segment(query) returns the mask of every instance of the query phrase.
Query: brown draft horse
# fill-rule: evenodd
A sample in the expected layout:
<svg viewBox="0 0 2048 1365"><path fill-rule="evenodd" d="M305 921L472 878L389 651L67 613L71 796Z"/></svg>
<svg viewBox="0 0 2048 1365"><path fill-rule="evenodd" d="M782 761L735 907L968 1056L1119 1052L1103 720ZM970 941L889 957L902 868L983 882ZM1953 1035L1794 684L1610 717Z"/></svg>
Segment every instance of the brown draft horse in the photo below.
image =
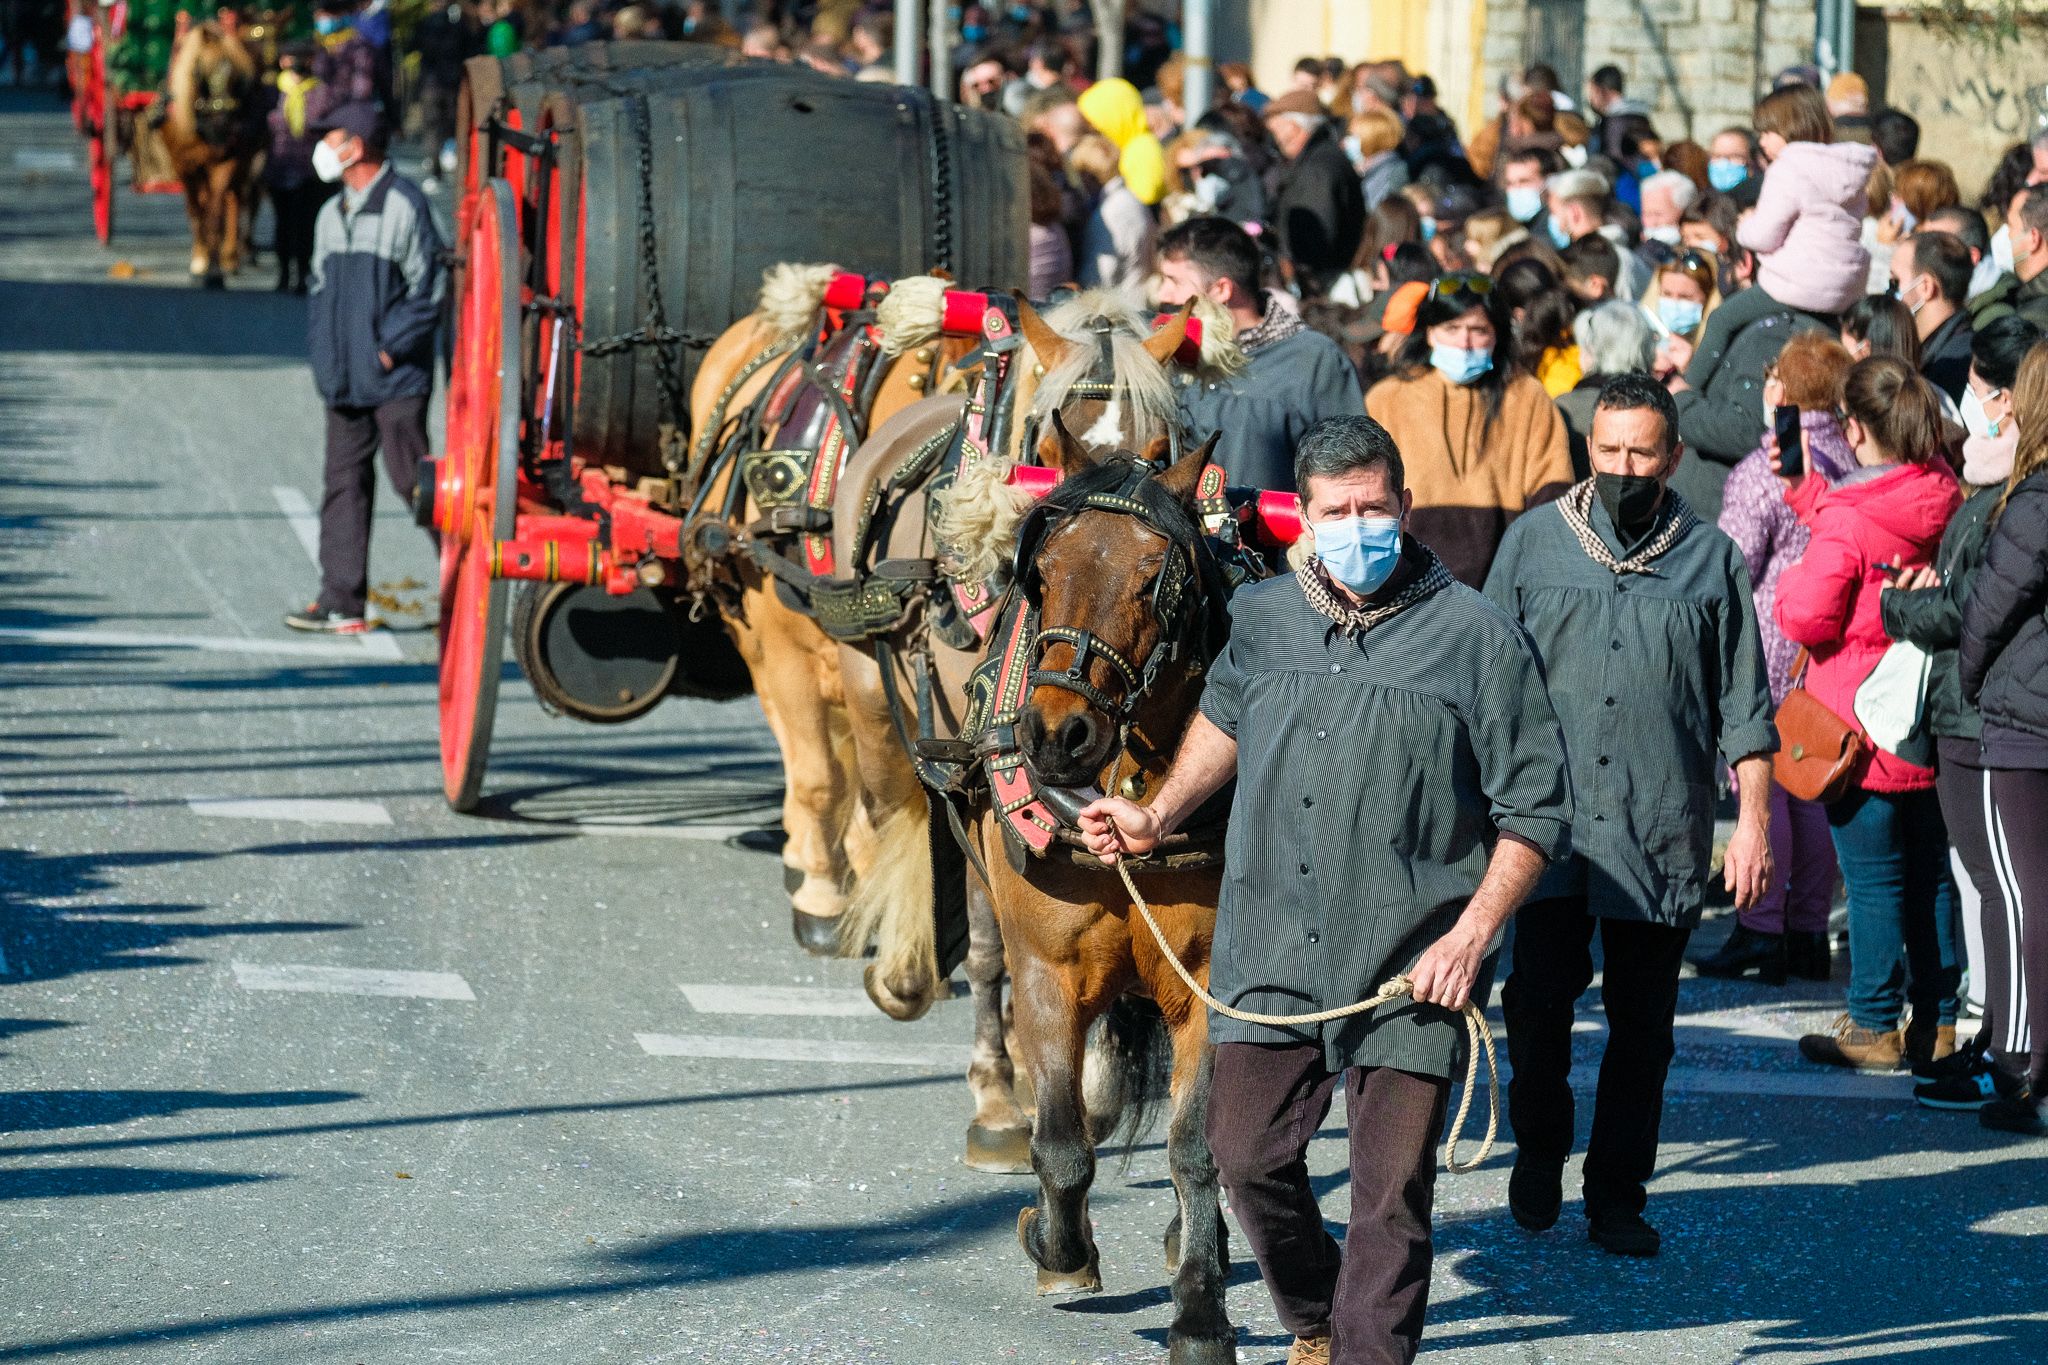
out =
<svg viewBox="0 0 2048 1365"><path fill-rule="evenodd" d="M191 25L176 42L169 70L167 108L160 138L183 189L193 238L190 273L208 288L224 288L226 275L239 271L243 238L244 200L259 147L249 114L259 85L254 60L239 39L211 20Z"/></svg>
<svg viewBox="0 0 2048 1365"><path fill-rule="evenodd" d="M1019 1240L1037 1267L1040 1293L1100 1290L1101 1282L1086 1198L1095 1172L1095 1145L1108 1136L1084 1099L1083 1056L1090 1025L1133 995L1152 1000L1171 1043L1170 1117L1166 1154L1179 1208L1166 1236L1175 1312L1167 1340L1175 1365L1216 1365L1237 1359L1223 1294L1228 1260L1217 1173L1204 1134L1212 1061L1205 1009L1175 973L1114 877L1087 855L1056 843L1045 858L1008 858L999 810L984 809L975 829L1014 988L1014 1053L1037 1098L1029 1151L1040 1182L1040 1201L1019 1213ZM1044 453L1065 475L1039 513L1044 531L1019 551L1024 593L1039 613L1035 668L1016 717L1020 749L1049 807L1070 819L1091 788L1139 795L1156 790L1195 712L1207 663L1227 630L1223 583L1195 515L1196 491L1214 439L1161 469L1167 442L1155 441L1144 462L1122 453L1100 461L1058 426ZM1135 868L1171 949L1199 980L1206 980L1222 873L1219 859L1183 870ZM1143 671L1143 685L1103 656L1110 651Z"/></svg>
<svg viewBox="0 0 2048 1365"><path fill-rule="evenodd" d="M835 553L843 566L855 564L865 549L878 560L957 556L945 571L962 582L978 582L994 571L1030 500L1004 482L1020 455L1026 429L1056 412L1100 448L1138 447L1175 426L1177 408L1166 363L1185 339L1185 317L1154 330L1150 316L1114 291L1089 291L1072 296L1041 315L1024 300L1017 304L1023 346L1002 399L1014 413L1008 425L1016 443L963 474L930 516L928 478L897 477L928 462L962 420L967 398L948 395L917 404L876 428L845 469L834 506ZM860 797L877 836L876 875L855 888L846 923L856 942L876 941L877 959L866 975L868 994L885 1013L902 1020L921 1016L940 992L932 891L931 806L899 733L878 658L888 656L897 696L912 699L926 680L940 734L957 735L967 676L984 655L979 643L949 646L932 632L925 605L917 602L892 631L840 649L840 668L858 763ZM970 945L964 966L974 996L975 1040L969 1076L976 1112L968 1134L968 1165L998 1173L1029 1170L1028 1125L1013 1093L1013 1074L1004 1040L1001 940L981 886L970 876L968 890ZM864 528L873 528L873 545L862 547Z"/></svg>
<svg viewBox="0 0 2048 1365"><path fill-rule="evenodd" d="M874 842L853 779L855 758L840 679L837 646L810 617L786 602L759 568L742 554L726 553L696 566L722 589L708 593L749 670L783 761L786 781L782 818L787 838L782 854L796 940L812 952L842 952L839 924L849 889L869 867ZM693 382L690 411L695 417L689 480L701 480L714 452L736 435L756 402L782 372L781 355L819 327L824 294L837 266L784 264L766 271L757 309L728 328L707 353ZM879 311L885 371L865 417L877 425L926 395L972 340L938 337L936 329L904 324L897 315L943 295L945 282L935 276L896 281ZM738 466L736 461L712 476L701 504L719 508ZM727 527L734 537L762 514L750 495ZM773 427L763 433L769 448L779 445Z"/></svg>

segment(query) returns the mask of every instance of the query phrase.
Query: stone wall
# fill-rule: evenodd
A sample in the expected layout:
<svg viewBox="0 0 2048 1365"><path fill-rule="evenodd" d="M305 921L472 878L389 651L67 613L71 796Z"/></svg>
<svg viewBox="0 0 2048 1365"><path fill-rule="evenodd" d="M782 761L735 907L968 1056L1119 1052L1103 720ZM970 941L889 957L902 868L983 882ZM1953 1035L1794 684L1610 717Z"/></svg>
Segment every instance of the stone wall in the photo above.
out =
<svg viewBox="0 0 2048 1365"><path fill-rule="evenodd" d="M1967 199L1974 202L2006 148L2048 127L2048 30L2028 28L2020 40L1995 51L1980 37L1940 31L1899 15L1882 26L1859 27L1854 61L1870 82L1875 99L1904 110L1921 122L1921 155L1949 162Z"/></svg>
<svg viewBox="0 0 2048 1365"><path fill-rule="evenodd" d="M1816 13L1811 0L1585 0L1581 76L1610 61L1625 72L1629 96L1649 104L1658 130L1671 140L1688 136L1705 144L1722 127L1748 123L1756 100L1778 69L1811 60ZM1531 60L1531 7L1527 0L1490 0L1481 63L1490 88Z"/></svg>

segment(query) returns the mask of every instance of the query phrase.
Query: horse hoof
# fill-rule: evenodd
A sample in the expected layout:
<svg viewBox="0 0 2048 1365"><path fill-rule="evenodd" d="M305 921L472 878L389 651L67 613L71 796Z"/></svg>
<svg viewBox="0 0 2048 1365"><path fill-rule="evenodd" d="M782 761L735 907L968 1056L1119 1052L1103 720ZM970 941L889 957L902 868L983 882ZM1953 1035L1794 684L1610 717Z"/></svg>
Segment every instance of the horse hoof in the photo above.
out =
<svg viewBox="0 0 2048 1365"><path fill-rule="evenodd" d="M935 996L928 993L920 996L905 998L894 993L883 980L875 965L868 965L863 974L864 987L872 1003L886 1015L900 1022L910 1022L920 1018L928 1012L934 1002Z"/></svg>
<svg viewBox="0 0 2048 1365"><path fill-rule="evenodd" d="M964 1164L971 1169L993 1174L1030 1174L1033 1170L1029 1146L1030 1132L1028 1128L988 1128L972 1123L967 1131Z"/></svg>
<svg viewBox="0 0 2048 1365"><path fill-rule="evenodd" d="M1176 1337L1169 1335L1169 1365L1236 1365L1237 1357L1235 1338L1211 1339Z"/></svg>
<svg viewBox="0 0 2048 1365"><path fill-rule="evenodd" d="M807 952L815 956L836 957L839 951L839 918L817 916L792 907L792 928L795 942Z"/></svg>
<svg viewBox="0 0 2048 1365"><path fill-rule="evenodd" d="M1080 1268L1069 1271L1050 1270L1039 1264L1036 1276L1036 1291L1039 1296L1101 1292L1103 1287L1099 1272L1099 1251L1091 1245L1087 1262ZM1032 1230L1039 1213L1037 1206L1031 1205L1020 1210L1018 1220L1018 1240L1034 1264L1038 1264L1040 1254L1034 1249Z"/></svg>
<svg viewBox="0 0 2048 1365"><path fill-rule="evenodd" d="M221 291L226 289L227 285L224 277L218 273L210 273L203 277L201 283L203 288L209 291Z"/></svg>

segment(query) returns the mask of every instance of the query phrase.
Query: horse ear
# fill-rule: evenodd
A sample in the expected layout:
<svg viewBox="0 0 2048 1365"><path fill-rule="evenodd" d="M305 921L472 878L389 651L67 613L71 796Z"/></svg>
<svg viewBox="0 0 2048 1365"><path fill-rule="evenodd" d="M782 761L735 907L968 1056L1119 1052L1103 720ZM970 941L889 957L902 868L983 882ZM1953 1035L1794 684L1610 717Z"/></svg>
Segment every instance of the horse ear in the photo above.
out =
<svg viewBox="0 0 2048 1365"><path fill-rule="evenodd" d="M1038 453L1041 465L1059 470L1064 477L1070 477L1092 466L1094 462L1086 447L1068 431L1057 409L1050 414L1047 429L1040 439Z"/></svg>
<svg viewBox="0 0 2048 1365"><path fill-rule="evenodd" d="M1071 354L1072 344L1047 325L1020 290L1014 294L1019 313L1020 328L1038 363L1048 371L1053 370Z"/></svg>
<svg viewBox="0 0 2048 1365"><path fill-rule="evenodd" d="M1214 449L1220 437L1220 431L1213 434L1199 446L1185 454L1171 466L1155 477L1161 486L1183 504L1192 507L1202 475L1210 463Z"/></svg>
<svg viewBox="0 0 2048 1365"><path fill-rule="evenodd" d="M1152 438L1147 444L1142 457L1146 462L1155 466L1164 466L1171 451L1172 440L1163 433Z"/></svg>
<svg viewBox="0 0 2048 1365"><path fill-rule="evenodd" d="M1175 315L1143 341L1142 345L1155 361L1163 366L1173 359L1185 340L1188 323L1193 311L1195 301L1191 298L1183 303Z"/></svg>

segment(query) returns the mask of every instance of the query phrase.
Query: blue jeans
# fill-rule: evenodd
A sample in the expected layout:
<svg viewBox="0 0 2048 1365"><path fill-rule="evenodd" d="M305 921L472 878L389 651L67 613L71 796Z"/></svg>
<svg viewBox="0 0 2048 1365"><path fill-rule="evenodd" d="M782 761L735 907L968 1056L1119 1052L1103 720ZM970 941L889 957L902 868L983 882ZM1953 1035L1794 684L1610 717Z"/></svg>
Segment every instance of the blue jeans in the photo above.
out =
<svg viewBox="0 0 2048 1365"><path fill-rule="evenodd" d="M1850 959L1848 1011L1855 1025L1882 1033L1899 1028L1903 1005L1910 1000L1916 1018L1954 1024L1961 973L1955 929L1957 897L1950 873L1947 833L1936 792L1883 793L1857 790L1828 807L1829 822L1847 892Z"/></svg>

